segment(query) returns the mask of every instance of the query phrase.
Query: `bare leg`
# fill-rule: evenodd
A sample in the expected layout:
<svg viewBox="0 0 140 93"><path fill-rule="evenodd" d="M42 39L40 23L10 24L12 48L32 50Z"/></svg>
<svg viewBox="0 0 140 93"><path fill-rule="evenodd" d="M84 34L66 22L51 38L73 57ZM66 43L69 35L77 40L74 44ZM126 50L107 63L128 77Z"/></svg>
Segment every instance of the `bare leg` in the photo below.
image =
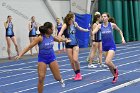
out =
<svg viewBox="0 0 140 93"><path fill-rule="evenodd" d="M49 65L55 79L55 80L60 81L61 79L61 77L58 64L57 61L53 61L55 62L51 62L51 64Z"/></svg>
<svg viewBox="0 0 140 93"><path fill-rule="evenodd" d="M113 64L112 60L115 54L116 53L112 50L109 50L106 55L106 57L105 61L111 72L114 77L115 75L114 69L116 69L115 65Z"/></svg>
<svg viewBox="0 0 140 93"><path fill-rule="evenodd" d="M37 53L38 53L37 44L35 47ZM33 37L33 40L37 39L35 38L37 37Z"/></svg>
<svg viewBox="0 0 140 93"><path fill-rule="evenodd" d="M7 50L9 61L11 58L11 52L10 48L11 46L10 37L6 37L7 45Z"/></svg>
<svg viewBox="0 0 140 93"><path fill-rule="evenodd" d="M58 61L54 61L53 63L52 61L50 65L49 65L55 79L56 80L60 82L62 87L65 87L65 84L60 74L59 67L59 66L57 62Z"/></svg>
<svg viewBox="0 0 140 93"><path fill-rule="evenodd" d="M79 54L79 47L77 46L76 45L73 49L73 59L75 66L76 69L74 70L80 70L80 66L78 58Z"/></svg>
<svg viewBox="0 0 140 93"><path fill-rule="evenodd" d="M89 59L90 59L89 64L92 64L93 59L94 59L97 48L97 46L96 42L92 42L96 44L92 44L91 51Z"/></svg>
<svg viewBox="0 0 140 93"><path fill-rule="evenodd" d="M30 43L32 43L33 39L33 37L29 37ZM33 55L32 50L31 48L30 51L31 55Z"/></svg>
<svg viewBox="0 0 140 93"><path fill-rule="evenodd" d="M19 55L19 51L17 43L15 36L14 36L11 38L14 44L16 52L17 52L17 55Z"/></svg>
<svg viewBox="0 0 140 93"><path fill-rule="evenodd" d="M73 50L71 48L67 48L67 54L69 58L71 64L71 68L72 67L74 71L76 70L73 58Z"/></svg>
<svg viewBox="0 0 140 93"><path fill-rule="evenodd" d="M102 42L98 42L98 46L99 56L99 61L101 65L102 63Z"/></svg>
<svg viewBox="0 0 140 93"><path fill-rule="evenodd" d="M44 85L44 81L46 73L47 65L43 62L38 62L38 78L39 76L38 81L38 93L43 93Z"/></svg>

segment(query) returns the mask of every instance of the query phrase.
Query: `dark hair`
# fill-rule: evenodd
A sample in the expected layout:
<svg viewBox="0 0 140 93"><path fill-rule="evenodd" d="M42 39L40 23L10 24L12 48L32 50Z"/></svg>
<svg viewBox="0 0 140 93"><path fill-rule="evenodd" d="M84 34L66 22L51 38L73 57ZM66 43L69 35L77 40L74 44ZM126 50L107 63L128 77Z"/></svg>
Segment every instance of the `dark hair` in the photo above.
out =
<svg viewBox="0 0 140 93"><path fill-rule="evenodd" d="M45 22L44 25L39 27L39 30L42 35L43 33L43 35L48 33L48 29L52 29L52 25L53 26L51 22Z"/></svg>
<svg viewBox="0 0 140 93"><path fill-rule="evenodd" d="M102 14L106 14L109 19L110 17L109 13L105 12Z"/></svg>
<svg viewBox="0 0 140 93"><path fill-rule="evenodd" d="M96 23L97 19L100 18L101 15L99 14L95 14L97 15L94 15L93 23Z"/></svg>
<svg viewBox="0 0 140 93"><path fill-rule="evenodd" d="M34 17L36 16L32 16L31 19L32 21L33 17Z"/></svg>
<svg viewBox="0 0 140 93"><path fill-rule="evenodd" d="M69 22L74 16L74 14L72 13L68 13L70 14L67 14L64 20L64 24L65 22L68 27L70 25Z"/></svg>
<svg viewBox="0 0 140 93"><path fill-rule="evenodd" d="M8 18L13 16L9 15L8 14L6 23L8 23Z"/></svg>
<svg viewBox="0 0 140 93"><path fill-rule="evenodd" d="M102 14L106 14L109 19L108 22L116 23L114 18L112 17L110 17L109 13L105 12Z"/></svg>
<svg viewBox="0 0 140 93"><path fill-rule="evenodd" d="M116 23L114 18L112 17L110 17L108 21L114 23Z"/></svg>
<svg viewBox="0 0 140 93"><path fill-rule="evenodd" d="M11 15L8 15L7 18L11 17Z"/></svg>

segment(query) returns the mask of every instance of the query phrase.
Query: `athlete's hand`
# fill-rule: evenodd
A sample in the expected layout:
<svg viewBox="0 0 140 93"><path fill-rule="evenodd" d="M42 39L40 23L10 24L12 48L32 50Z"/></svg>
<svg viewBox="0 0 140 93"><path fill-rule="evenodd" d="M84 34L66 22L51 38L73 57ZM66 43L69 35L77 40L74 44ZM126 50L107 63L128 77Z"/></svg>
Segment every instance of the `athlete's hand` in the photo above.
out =
<svg viewBox="0 0 140 93"><path fill-rule="evenodd" d="M66 42L67 43L71 42L71 40L69 39L67 39Z"/></svg>
<svg viewBox="0 0 140 93"><path fill-rule="evenodd" d="M89 29L85 29L85 31L89 32L90 30Z"/></svg>
<svg viewBox="0 0 140 93"><path fill-rule="evenodd" d="M122 44L125 44L126 43L124 39L122 39Z"/></svg>

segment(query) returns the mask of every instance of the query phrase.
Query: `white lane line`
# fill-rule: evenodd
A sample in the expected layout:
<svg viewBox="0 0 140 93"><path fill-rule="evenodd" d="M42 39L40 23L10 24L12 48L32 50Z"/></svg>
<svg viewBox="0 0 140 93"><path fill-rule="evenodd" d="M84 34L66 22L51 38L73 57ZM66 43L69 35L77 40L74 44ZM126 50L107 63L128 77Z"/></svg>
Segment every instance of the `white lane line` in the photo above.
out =
<svg viewBox="0 0 140 93"><path fill-rule="evenodd" d="M35 66L31 66L20 68L17 69L21 70L19 69L24 69L34 67L38 66L36 65ZM3 73L8 72L8 70L2 69L1 70L0 74ZM11 70L13 69L9 70L9 71L13 71Z"/></svg>
<svg viewBox="0 0 140 93"><path fill-rule="evenodd" d="M140 61L140 60L138 60L133 62L122 64L116 67L121 67L127 65L135 63L139 63ZM28 91L34 89L38 88L37 87L34 87L30 88L16 92L13 93L20 93ZM101 71L94 71L96 72L92 72L87 74L83 74L82 76L93 74ZM46 84L43 86L51 85L56 83L58 82L51 82L53 83ZM73 78L67 78L69 79L64 79L65 81ZM139 70L140 70L140 69L139 68ZM130 71L129 70L129 72L130 72ZM135 71L134 70L134 72L135 72ZM111 78L112 78L112 77L111 76ZM110 78L109 77L109 79L110 79Z"/></svg>
<svg viewBox="0 0 140 93"><path fill-rule="evenodd" d="M123 53L116 54L116 55L120 55L133 52L139 51L137 50L135 51L131 51ZM26 68L26 69L31 67L35 67L33 66L28 66L30 67L24 67L17 70L20 70L25 69ZM70 65L71 64L66 64L64 65L60 65L60 67L62 67ZM2 72L0 73L5 72L9 71L10 71L10 70L6 70L6 71L5 70L1 70ZM130 58L131 56L127 56L129 57L124 57L126 58ZM80 58L87 57L85 56L81 57L78 58ZM79 62L82 63L86 61L84 61ZM5 77L1 77L0 79L2 78L6 78ZM10 77L11 76L6 76L6 77ZM63 60L61 61L65 61L67 60ZM113 61L115 61L114 59ZM35 66L37 66L36 64ZM11 72L12 70L11 68ZM15 74L14 76L16 76ZM133 57L134 56L132 56L132 57ZM117 60L117 59L116 58L116 60ZM120 60L120 59L119 58L119 60ZM22 76L22 73L21 74ZM18 75L19 75L19 74L18 73Z"/></svg>
<svg viewBox="0 0 140 93"><path fill-rule="evenodd" d="M140 51L140 50L132 50L134 51L130 51L122 53L117 54L115 55L120 55L133 52L137 52ZM61 62L69 60L70 59L65 59L67 60L58 61L56 62ZM84 57L88 57L86 56L81 56L83 57L79 57L79 59ZM24 62L23 64L25 64ZM35 66L37 66L36 64ZM21 67L20 69L22 69ZM4 70L3 72L5 72ZM83 54L84 54L84 53L83 52ZM30 65L30 67L31 67L31 66ZM33 67L33 66L32 65L32 67ZM26 66L26 68L27 68L27 67Z"/></svg>
<svg viewBox="0 0 140 93"><path fill-rule="evenodd" d="M0 77L0 79L3 79L12 77L16 77L22 75L30 74L34 72L37 72L35 71L30 71L32 72L27 71L29 72L17 74L4 77Z"/></svg>
<svg viewBox="0 0 140 93"><path fill-rule="evenodd" d="M27 67L18 68L17 70L21 70L26 68L37 67L37 65L33 65L35 66L27 66L29 67L25 66ZM1 69L1 72L0 73L3 73L8 71L12 71L12 69L10 70L5 69ZM71 64L66 64L64 65L60 65L60 67L66 66ZM64 60L61 61L61 62L70 60L68 59ZM81 56L83 57L79 57L79 58L88 57L86 56ZM84 60L83 62L85 62ZM58 62L58 61L57 60L57 62Z"/></svg>
<svg viewBox="0 0 140 93"><path fill-rule="evenodd" d="M72 91L78 89L91 85L97 83L102 82L106 80L113 78L111 77L107 77L107 78L97 81L83 85L69 89L58 93L64 93ZM140 69L136 69L125 73L120 74L119 76L120 76L134 72L138 70L140 70ZM106 93L108 93L107 91ZM18 93L18 92L17 91L17 93Z"/></svg>
<svg viewBox="0 0 140 93"><path fill-rule="evenodd" d="M18 62L18 64L11 65L5 66L0 67L0 69L8 67L17 66L18 66L30 63L36 62L38 61L33 61L26 63L25 61L24 63ZM19 63L20 63L20 64L19 65Z"/></svg>
<svg viewBox="0 0 140 93"><path fill-rule="evenodd" d="M17 83L25 82L25 81L29 81L34 79L37 79L38 77L32 78L32 79L26 79L27 80L17 81L17 82L13 82L14 83L4 84L4 85L0 85L0 87L8 86L9 85L17 84ZM126 59L126 58L134 57L139 55L128 56L128 57L120 58L120 59L116 59L116 60ZM63 71L63 73L68 71ZM49 74L49 75L52 75L52 74ZM68 64L69 66L70 64ZM85 66L86 68L87 66ZM115 61L115 60L112 60ZM140 54L139 54L140 55ZM127 63L126 64L127 64Z"/></svg>
<svg viewBox="0 0 140 93"><path fill-rule="evenodd" d="M38 79L38 77L34 77L36 78L32 78L28 79L15 82L7 84L1 85L0 86L1 87L2 87L15 84L24 82L36 79ZM82 66L84 67L80 67L82 68L86 68L88 66ZM61 74L66 72L68 71L62 71ZM50 75L45 75L47 76L51 76L53 74L48 74ZM71 71L72 71L72 70L71 69Z"/></svg>
<svg viewBox="0 0 140 93"><path fill-rule="evenodd" d="M38 88L36 87L33 87L25 90L23 90L16 92L13 93L19 93L28 91L34 89ZM45 84L44 83L44 87L50 85L58 83L58 81L56 81L51 83ZM84 74L81 76L86 76L92 74L97 73L97 70L96 72L86 73L88 74ZM64 81L70 80L74 78L66 78L68 79L64 79ZM36 84L34 85L36 86Z"/></svg>
<svg viewBox="0 0 140 93"><path fill-rule="evenodd" d="M138 79L135 79L131 81L121 84L111 88L104 90L100 92L97 93L109 93L122 88L136 83L140 82L140 78L136 78Z"/></svg>
<svg viewBox="0 0 140 93"><path fill-rule="evenodd" d="M11 71L9 72L14 71L37 71L37 69L32 69L28 68L30 69L22 68L18 68L20 69L12 69L0 70L0 72L6 72ZM50 70L50 68L47 68L47 70Z"/></svg>
<svg viewBox="0 0 140 93"><path fill-rule="evenodd" d="M30 63L33 63L38 61L30 61L30 62L24 62L24 63L23 62L17 62L17 64L9 65L8 66L2 66L2 67L0 67L1 70L2 68L6 68L6 67L20 66L20 65L30 64ZM89 52L80 53L79 56L84 54L88 54ZM24 61L24 60L21 60L21 61ZM63 58L63 55L62 58ZM69 60L69 59L66 59ZM57 57L58 58L58 57ZM58 60L58 59L57 59ZM20 60L19 60L20 61ZM59 62L59 61L58 62Z"/></svg>
<svg viewBox="0 0 140 93"><path fill-rule="evenodd" d="M30 62L20 63L20 62L16 64L13 65L4 66L0 67L0 68L11 67L11 66L19 66L19 65L24 65L25 64L33 63L38 61L30 61ZM125 46L134 46L134 45L140 45L140 43L139 44L137 43L137 44L125 45ZM117 50L117 53L118 51L127 50L127 49L119 49L119 50ZM85 54L90 52L79 53L79 57L81 54ZM64 58L68 56L61 56L61 57L57 57L57 60L58 58L63 58L64 57ZM24 60L19 60L19 61L24 61ZM20 64L19 64L20 63Z"/></svg>
<svg viewBox="0 0 140 93"><path fill-rule="evenodd" d="M132 47L128 47L123 46L119 47L116 48L122 48L131 49L136 48L140 48L140 46Z"/></svg>
<svg viewBox="0 0 140 93"><path fill-rule="evenodd" d="M8 86L8 85L20 83L24 81L28 81L35 79L37 79L37 77L35 77L35 78L23 80L23 81L19 81L8 84L2 85L0 87L4 86ZM116 60L124 59L129 58L132 56L128 56L128 57L117 59ZM53 74L49 74L48 76L52 75ZM135 56L137 55L134 55L131 57ZM86 61L81 61L84 62ZM130 63L125 63L128 64ZM113 61L115 61L114 59ZM69 63L68 65L70 65ZM63 71L62 73L64 73ZM36 72L35 74L37 74ZM62 67L62 66L61 65L61 67ZM66 72L66 71L65 70L65 72Z"/></svg>

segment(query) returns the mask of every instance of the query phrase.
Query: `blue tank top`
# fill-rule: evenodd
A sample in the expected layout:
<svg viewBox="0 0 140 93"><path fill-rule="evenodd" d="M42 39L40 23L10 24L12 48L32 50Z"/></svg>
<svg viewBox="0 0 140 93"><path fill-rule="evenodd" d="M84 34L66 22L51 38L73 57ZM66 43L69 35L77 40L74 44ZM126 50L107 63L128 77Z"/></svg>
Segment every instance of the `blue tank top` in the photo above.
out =
<svg viewBox="0 0 140 93"><path fill-rule="evenodd" d="M51 55L54 55L54 51L53 48L54 44L54 40L53 36L50 36L48 39L45 35L41 36L43 37L42 43L41 41L38 45L39 47L39 55L49 55L47 56Z"/></svg>
<svg viewBox="0 0 140 93"><path fill-rule="evenodd" d="M108 46L112 46L115 47L116 46L114 40L113 34L113 30L110 22L109 22L107 27L104 27L102 22L101 26L101 30L100 28L102 35L102 46L104 47Z"/></svg>
<svg viewBox="0 0 140 93"><path fill-rule="evenodd" d="M9 24L8 22L8 27L6 29L6 35L14 35L13 29L13 25L11 21Z"/></svg>
<svg viewBox="0 0 140 93"><path fill-rule="evenodd" d="M57 31L58 29L57 35L59 33L62 27L62 23L58 24L57 25Z"/></svg>
<svg viewBox="0 0 140 93"><path fill-rule="evenodd" d="M30 33L32 35L36 35L36 29L35 25L36 23L35 22L31 22L31 28L33 28Z"/></svg>
<svg viewBox="0 0 140 93"><path fill-rule="evenodd" d="M64 32L65 37L70 39L71 41L71 42L66 44L71 45L77 45L78 43L77 39L75 35L76 31L76 29L74 25L75 24L71 24Z"/></svg>

